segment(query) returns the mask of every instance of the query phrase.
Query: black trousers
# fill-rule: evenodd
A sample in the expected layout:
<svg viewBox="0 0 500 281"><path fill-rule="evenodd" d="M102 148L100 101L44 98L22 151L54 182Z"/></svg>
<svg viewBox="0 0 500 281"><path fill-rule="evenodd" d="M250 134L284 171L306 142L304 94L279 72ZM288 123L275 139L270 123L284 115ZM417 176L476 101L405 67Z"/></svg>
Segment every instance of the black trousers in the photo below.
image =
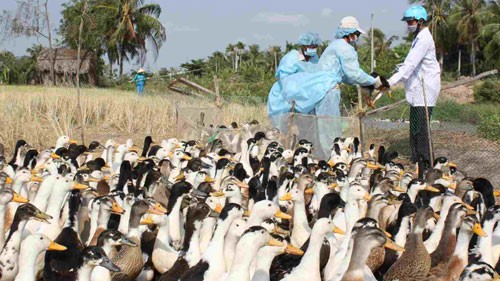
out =
<svg viewBox="0 0 500 281"><path fill-rule="evenodd" d="M424 171L431 167L432 161L429 148L432 144L429 138L428 128L426 118L426 112L425 107L421 106L414 107L410 105L410 137L411 159L414 163L421 161L424 166ZM433 107L428 107L429 119L431 119Z"/></svg>

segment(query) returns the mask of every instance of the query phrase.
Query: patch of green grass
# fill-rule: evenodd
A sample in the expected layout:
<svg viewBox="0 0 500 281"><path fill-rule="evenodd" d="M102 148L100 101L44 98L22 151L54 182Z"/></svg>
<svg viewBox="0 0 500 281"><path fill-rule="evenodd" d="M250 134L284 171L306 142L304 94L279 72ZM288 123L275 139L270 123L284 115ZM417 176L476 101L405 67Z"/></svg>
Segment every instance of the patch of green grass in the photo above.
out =
<svg viewBox="0 0 500 281"><path fill-rule="evenodd" d="M432 119L441 121L456 122L479 124L483 115L487 115L500 114L500 109L497 104L491 103L460 104L449 100L439 101L434 109ZM376 115L377 118L386 119L409 119L409 105L403 105L398 107ZM391 98L385 95L377 102L377 107L379 107L391 104L404 98L404 91L401 89L397 89L392 92L393 97Z"/></svg>

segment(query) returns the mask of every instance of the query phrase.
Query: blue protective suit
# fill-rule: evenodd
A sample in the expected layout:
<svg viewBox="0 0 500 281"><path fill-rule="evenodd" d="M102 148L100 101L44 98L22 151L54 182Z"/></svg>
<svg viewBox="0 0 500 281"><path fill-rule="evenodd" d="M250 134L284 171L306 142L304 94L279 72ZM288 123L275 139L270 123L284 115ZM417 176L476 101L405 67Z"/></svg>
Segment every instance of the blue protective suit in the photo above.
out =
<svg viewBox="0 0 500 281"><path fill-rule="evenodd" d="M281 120L282 115L291 111L292 104L290 100L286 99L283 95L282 90L282 84L293 74L299 73L304 70L304 67L310 64L315 64L319 61L317 55L313 57L308 61L305 61L303 55L297 50L292 50L282 57L276 72L275 76L278 80L273 85L268 96L267 109L268 114L273 126L283 131L287 128L282 127Z"/></svg>
<svg viewBox="0 0 500 281"><path fill-rule="evenodd" d="M318 63L314 65L310 64L309 65L303 64L303 72L292 75L287 80L282 83L283 87L283 96L288 100L296 100L296 110L303 113L313 113L319 116L340 117L340 104L341 98L338 83L357 84L364 86L374 85L375 79L361 69L359 65L357 52L352 46L343 39L337 39L332 41L322 55ZM332 143L335 137L341 136L342 132L341 122L332 122L331 119L318 117L317 129L320 145L325 157L327 153L332 147Z"/></svg>

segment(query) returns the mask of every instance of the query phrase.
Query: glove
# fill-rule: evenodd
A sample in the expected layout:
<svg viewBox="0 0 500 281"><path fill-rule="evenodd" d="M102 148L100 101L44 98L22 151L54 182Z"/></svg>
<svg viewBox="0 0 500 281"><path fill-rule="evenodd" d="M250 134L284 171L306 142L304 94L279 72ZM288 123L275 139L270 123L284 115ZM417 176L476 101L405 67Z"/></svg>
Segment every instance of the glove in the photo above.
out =
<svg viewBox="0 0 500 281"><path fill-rule="evenodd" d="M390 86L390 85L385 77L381 76L377 73L376 72L372 72L370 75L375 78L375 82L373 86L375 89L380 90L385 90L391 87Z"/></svg>

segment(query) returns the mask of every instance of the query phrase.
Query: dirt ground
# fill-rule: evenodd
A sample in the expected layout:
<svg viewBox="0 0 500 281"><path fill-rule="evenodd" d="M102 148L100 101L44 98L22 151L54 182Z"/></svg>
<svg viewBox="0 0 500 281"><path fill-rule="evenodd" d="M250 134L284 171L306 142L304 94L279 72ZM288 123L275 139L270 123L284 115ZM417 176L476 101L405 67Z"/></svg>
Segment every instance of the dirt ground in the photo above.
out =
<svg viewBox="0 0 500 281"><path fill-rule="evenodd" d="M462 85L441 92L440 97L441 98L445 100L450 100L460 104L464 104L474 102L473 88L474 86L473 85L469 86Z"/></svg>

